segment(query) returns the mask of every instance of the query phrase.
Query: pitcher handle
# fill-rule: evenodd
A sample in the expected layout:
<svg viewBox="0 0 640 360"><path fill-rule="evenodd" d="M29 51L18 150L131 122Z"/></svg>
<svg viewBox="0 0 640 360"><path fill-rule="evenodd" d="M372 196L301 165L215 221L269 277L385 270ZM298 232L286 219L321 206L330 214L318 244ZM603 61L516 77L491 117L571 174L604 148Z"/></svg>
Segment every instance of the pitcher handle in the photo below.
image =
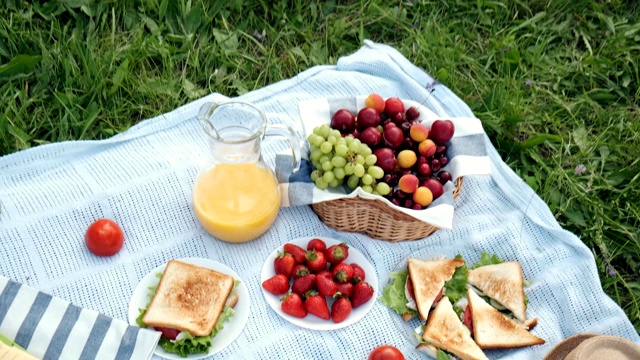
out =
<svg viewBox="0 0 640 360"><path fill-rule="evenodd" d="M267 126L265 132L265 136L272 136L283 137L287 139L290 147L292 151L293 158L293 162L292 164L294 173L298 171L300 167L301 160L300 145L300 140L295 131L290 126L283 124L273 124Z"/></svg>
<svg viewBox="0 0 640 360"><path fill-rule="evenodd" d="M219 135L214 127L209 120L211 116L215 110L219 105L219 104L212 102L207 102L202 105L199 110L197 117L202 127L207 135L214 138L219 138Z"/></svg>

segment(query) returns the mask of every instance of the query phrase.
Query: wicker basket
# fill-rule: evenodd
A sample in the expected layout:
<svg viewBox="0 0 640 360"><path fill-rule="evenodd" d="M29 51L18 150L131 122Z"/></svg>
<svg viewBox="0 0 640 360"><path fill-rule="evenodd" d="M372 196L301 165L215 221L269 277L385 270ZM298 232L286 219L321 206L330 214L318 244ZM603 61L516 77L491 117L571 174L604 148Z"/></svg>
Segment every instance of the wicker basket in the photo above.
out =
<svg viewBox="0 0 640 360"><path fill-rule="evenodd" d="M393 208L381 200L372 200L356 197L328 201L312 204L312 208L322 221L330 227L339 231L356 232L364 234L376 239L394 242L422 239L430 235L439 228L426 223ZM462 188L463 178L459 177L454 192L454 200L457 199Z"/></svg>

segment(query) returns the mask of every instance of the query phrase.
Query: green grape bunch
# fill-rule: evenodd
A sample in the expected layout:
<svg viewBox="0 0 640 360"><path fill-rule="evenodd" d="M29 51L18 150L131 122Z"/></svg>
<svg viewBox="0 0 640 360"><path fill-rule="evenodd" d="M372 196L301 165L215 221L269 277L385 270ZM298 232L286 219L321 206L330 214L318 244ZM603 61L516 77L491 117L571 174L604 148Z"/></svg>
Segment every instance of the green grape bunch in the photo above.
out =
<svg viewBox="0 0 640 360"><path fill-rule="evenodd" d="M391 189L389 185L379 180L383 178L384 170L375 164L377 160L370 147L351 135L343 137L339 131L331 128L327 123L314 128L312 133L308 137L310 152L309 158L314 169L309 176L319 189L335 188L345 183L352 190L361 187L365 192L378 195L386 195L390 193Z"/></svg>

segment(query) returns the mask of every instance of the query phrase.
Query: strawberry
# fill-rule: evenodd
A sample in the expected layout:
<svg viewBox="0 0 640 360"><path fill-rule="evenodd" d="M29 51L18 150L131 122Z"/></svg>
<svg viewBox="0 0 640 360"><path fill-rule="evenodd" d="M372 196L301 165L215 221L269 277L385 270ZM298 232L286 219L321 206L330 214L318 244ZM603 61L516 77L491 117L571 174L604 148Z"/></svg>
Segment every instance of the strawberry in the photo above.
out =
<svg viewBox="0 0 640 360"><path fill-rule="evenodd" d="M284 275L280 274L276 274L276 275L266 280L262 283L262 287L267 291L276 295L281 295L286 293L289 289L289 279Z"/></svg>
<svg viewBox="0 0 640 360"><path fill-rule="evenodd" d="M344 263L340 263L333 268L332 274L335 281L339 283L349 282L351 279L353 275L353 268L348 264Z"/></svg>
<svg viewBox="0 0 640 360"><path fill-rule="evenodd" d="M331 317L334 323L339 323L343 321L348 317L352 310L352 306L348 298L344 297L338 297L334 302L331 307Z"/></svg>
<svg viewBox="0 0 640 360"><path fill-rule="evenodd" d="M327 262L324 253L313 250L308 250L306 253L306 263L309 268L313 272L318 272L326 269Z"/></svg>
<svg viewBox="0 0 640 360"><path fill-rule="evenodd" d="M309 275L295 279L294 280L291 288L293 293L300 295L304 294L316 286L316 274L309 274Z"/></svg>
<svg viewBox="0 0 640 360"><path fill-rule="evenodd" d="M301 247L291 243L285 243L284 246L284 251L290 253L294 258L296 263L300 264L305 262L305 259L306 251L302 248Z"/></svg>
<svg viewBox="0 0 640 360"><path fill-rule="evenodd" d="M361 266L355 263L351 263L353 264L350 264L353 270L353 274L351 280L351 282L355 284L356 283L362 281L364 281L366 277L364 270Z"/></svg>
<svg viewBox="0 0 640 360"><path fill-rule="evenodd" d="M360 281L354 285L354 290L351 299L353 308L356 308L365 303L370 299L371 299L374 293L374 290L371 285L364 281Z"/></svg>
<svg viewBox="0 0 640 360"><path fill-rule="evenodd" d="M302 264L296 264L294 267L292 274L294 278L294 279L306 276L306 275L310 274L310 271L306 265Z"/></svg>
<svg viewBox="0 0 640 360"><path fill-rule="evenodd" d="M292 274L295 263L295 258L290 254L286 252L282 252L284 253L279 253L279 255L274 261L274 267L276 274L280 274L284 275L288 278L290 278Z"/></svg>
<svg viewBox="0 0 640 360"><path fill-rule="evenodd" d="M322 277L326 276L330 278L332 278L332 272L328 270L323 270L321 271L316 273L317 277Z"/></svg>
<svg viewBox="0 0 640 360"><path fill-rule="evenodd" d="M316 277L316 286L320 294L324 296L333 296L338 290L338 286L333 280L330 275L322 276L318 274Z"/></svg>
<svg viewBox="0 0 640 360"><path fill-rule="evenodd" d="M337 283L338 291L339 292L345 296L350 298L353 292L354 285L352 283L348 282L343 282L345 283Z"/></svg>
<svg viewBox="0 0 640 360"><path fill-rule="evenodd" d="M326 243L322 240L317 238L313 238L315 239L310 240L307 245L307 250L315 250L318 252L325 252L327 248Z"/></svg>
<svg viewBox="0 0 640 360"><path fill-rule="evenodd" d="M326 320L330 319L330 314L328 306L325 297L321 295L316 291L310 291L305 294L306 299L304 303L305 310L310 314L314 315L322 319Z"/></svg>
<svg viewBox="0 0 640 360"><path fill-rule="evenodd" d="M349 254L349 246L345 243L343 242L337 245L342 248L345 255L345 259L348 258Z"/></svg>
<svg viewBox="0 0 640 360"><path fill-rule="evenodd" d="M281 304L281 309L284 313L300 318L306 317L307 313L300 295L295 293L290 293L282 297Z"/></svg>
<svg viewBox="0 0 640 360"><path fill-rule="evenodd" d="M342 243L337 245L333 245L328 248L325 253L328 262L335 265L340 263L345 260L348 256L348 246L344 243Z"/></svg>

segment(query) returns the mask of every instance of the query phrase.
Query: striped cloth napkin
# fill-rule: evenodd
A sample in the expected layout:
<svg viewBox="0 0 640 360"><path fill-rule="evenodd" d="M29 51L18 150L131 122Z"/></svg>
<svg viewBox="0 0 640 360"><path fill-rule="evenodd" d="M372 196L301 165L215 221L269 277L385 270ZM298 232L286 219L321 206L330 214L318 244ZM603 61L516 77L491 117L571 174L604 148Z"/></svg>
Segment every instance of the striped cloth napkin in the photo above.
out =
<svg viewBox="0 0 640 360"><path fill-rule="evenodd" d="M414 107L421 113L418 120L428 127L436 120L447 119L454 123L455 134L448 144L447 154L450 162L443 168L452 174L453 182L448 182L444 187L445 192L426 209L416 210L396 206L386 199L366 192L359 188L352 191L346 186L319 190L309 178L313 169L308 158L308 144L305 139L302 146L302 161L300 171L291 173L291 155L284 153L277 155L275 169L280 185L282 197L282 206L292 206L305 205L343 198L359 197L382 200L392 207L409 215L439 228L451 229L453 225L454 205L453 194L456 178L471 175L491 175L491 165L485 145L485 134L480 119L474 118L449 117L435 102L428 98L421 102L403 99L405 108ZM312 133L314 128L323 124L328 124L333 114L340 109L347 109L355 114L363 108L367 95L342 98L323 98L301 101L298 105L305 137Z"/></svg>
<svg viewBox="0 0 640 360"><path fill-rule="evenodd" d="M95 311L79 307L25 285L20 284L0 275L0 332L38 358L45 359L151 359L161 333L133 326L129 326L126 322L103 315Z"/></svg>

